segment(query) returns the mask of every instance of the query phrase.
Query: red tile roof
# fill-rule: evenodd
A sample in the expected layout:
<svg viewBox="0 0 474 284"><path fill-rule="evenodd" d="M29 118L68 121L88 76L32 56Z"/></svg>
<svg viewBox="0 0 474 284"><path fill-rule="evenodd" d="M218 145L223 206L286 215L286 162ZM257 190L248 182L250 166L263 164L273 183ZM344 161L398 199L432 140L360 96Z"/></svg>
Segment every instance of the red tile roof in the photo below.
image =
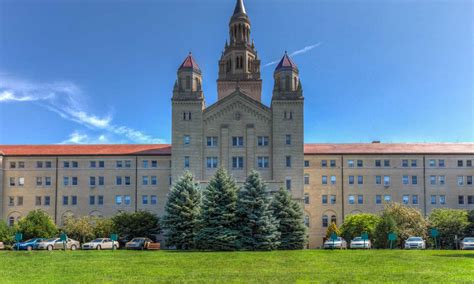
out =
<svg viewBox="0 0 474 284"><path fill-rule="evenodd" d="M277 66L275 70L276 71L282 69L293 69L298 70L297 66L287 54L286 50L285 53L283 57Z"/></svg>
<svg viewBox="0 0 474 284"><path fill-rule="evenodd" d="M107 145L0 145L0 154L8 156L55 156L78 155L156 155L171 155L171 145L167 144L116 144L112 145Z"/></svg>
<svg viewBox="0 0 474 284"><path fill-rule="evenodd" d="M304 153L310 155L315 154L474 154L474 143L353 143L349 144L304 144Z"/></svg>
<svg viewBox="0 0 474 284"><path fill-rule="evenodd" d="M171 155L171 145L167 144L109 144L107 145L0 145L0 155L11 156L69 156L80 155L84 156L105 155ZM308 155L327 154L469 154L474 155L474 143L398 143L394 144L384 143L355 143L351 144L304 144L304 153Z"/></svg>
<svg viewBox="0 0 474 284"><path fill-rule="evenodd" d="M192 69L200 71L200 69L198 65L194 59L191 52L190 52L183 62L179 68L179 69L186 68L192 68Z"/></svg>

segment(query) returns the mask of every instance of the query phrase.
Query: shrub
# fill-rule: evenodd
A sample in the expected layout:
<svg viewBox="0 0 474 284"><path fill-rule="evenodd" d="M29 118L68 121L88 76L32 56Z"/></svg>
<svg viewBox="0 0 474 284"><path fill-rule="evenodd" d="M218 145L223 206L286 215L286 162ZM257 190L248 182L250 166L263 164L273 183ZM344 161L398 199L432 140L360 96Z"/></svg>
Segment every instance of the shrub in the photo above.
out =
<svg viewBox="0 0 474 284"><path fill-rule="evenodd" d="M455 234L458 238L462 238L465 232L469 225L468 218L468 214L466 210L449 209L439 208L432 211L429 217L430 226L437 229L439 231L439 235L438 240L441 247L450 248L455 248Z"/></svg>
<svg viewBox="0 0 474 284"><path fill-rule="evenodd" d="M355 237L360 236L364 232L368 232L369 238L373 239L376 227L381 220L380 216L374 214L364 213L356 214L346 216L344 222L340 228L342 237L347 240L351 240Z"/></svg>
<svg viewBox="0 0 474 284"><path fill-rule="evenodd" d="M393 218L393 217L388 214L384 213L383 215L382 213L381 219L378 223L375 229L374 234L374 244L376 248L387 248L389 247L389 243L388 238L389 233L394 232L398 234L397 231L396 223Z"/></svg>
<svg viewBox="0 0 474 284"><path fill-rule="evenodd" d="M29 212L24 218L20 219L17 225L17 230L22 233L24 240L37 237L50 238L55 236L58 231L56 226L51 218L48 214L41 210L35 210Z"/></svg>
<svg viewBox="0 0 474 284"><path fill-rule="evenodd" d="M1 220L0 221L0 242L2 242L5 244L9 244L13 243L14 239L14 233L15 233L12 227L9 227L5 221Z"/></svg>
<svg viewBox="0 0 474 284"><path fill-rule="evenodd" d="M147 211L138 211L133 213L127 212L121 212L113 217L112 218L113 226L115 231L119 236L125 240L130 240L135 237L147 237L151 239L156 239L156 235L160 233L161 230L159 222L159 218L154 214Z"/></svg>
<svg viewBox="0 0 474 284"><path fill-rule="evenodd" d="M409 207L398 203L390 203L386 204L383 210L383 214L390 216L394 220L396 227L396 231L398 235L398 245L402 244L404 240L411 236L416 236L421 237L425 239L427 238L427 230L428 224L424 217L418 209Z"/></svg>
<svg viewBox="0 0 474 284"><path fill-rule="evenodd" d="M328 226L326 233L326 239L330 239L330 237L332 233L336 233L337 236L341 236L341 232L337 226L337 224L333 222Z"/></svg>
<svg viewBox="0 0 474 284"><path fill-rule="evenodd" d="M88 216L78 218L70 217L66 219L62 228L62 231L68 235L68 237L79 241L83 243L94 238L95 238L94 231L93 220L94 219Z"/></svg>

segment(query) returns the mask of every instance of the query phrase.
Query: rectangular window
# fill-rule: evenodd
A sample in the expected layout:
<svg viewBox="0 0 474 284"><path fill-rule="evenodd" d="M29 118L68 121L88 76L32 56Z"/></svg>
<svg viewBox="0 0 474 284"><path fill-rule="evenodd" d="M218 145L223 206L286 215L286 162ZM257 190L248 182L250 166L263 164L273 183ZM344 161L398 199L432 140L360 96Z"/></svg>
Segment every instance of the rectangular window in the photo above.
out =
<svg viewBox="0 0 474 284"><path fill-rule="evenodd" d="M14 201L14 197L11 197L10 195L9 200L9 204L8 202L9 206L14 206L15 205Z"/></svg>
<svg viewBox="0 0 474 284"><path fill-rule="evenodd" d="M376 195L375 202L377 204L381 204L382 202L382 196L380 195Z"/></svg>
<svg viewBox="0 0 474 284"><path fill-rule="evenodd" d="M430 184L432 185L436 185L436 176L435 175L431 175L430 178Z"/></svg>
<svg viewBox="0 0 474 284"><path fill-rule="evenodd" d="M116 176L116 185L122 185L122 177L120 176Z"/></svg>
<svg viewBox="0 0 474 284"><path fill-rule="evenodd" d="M429 162L429 166L432 167L436 167L436 160L434 159L430 159Z"/></svg>
<svg viewBox="0 0 474 284"><path fill-rule="evenodd" d="M306 174L304 176L304 183L305 185L309 185L309 176L310 175Z"/></svg>
<svg viewBox="0 0 474 284"><path fill-rule="evenodd" d="M258 146L268 146L269 144L269 137L267 136L258 136L258 139L257 140Z"/></svg>
<svg viewBox="0 0 474 284"><path fill-rule="evenodd" d="M334 176L331 176L331 184L334 185L336 184L336 176L332 175Z"/></svg>
<svg viewBox="0 0 474 284"><path fill-rule="evenodd" d="M327 185L327 176L322 176L322 183L323 185Z"/></svg>
<svg viewBox="0 0 474 284"><path fill-rule="evenodd" d="M72 164L72 168L78 168L78 162L76 161L72 161L71 164Z"/></svg>
<svg viewBox="0 0 474 284"><path fill-rule="evenodd" d="M417 167L417 160L416 159L412 159L411 162L411 167Z"/></svg>
<svg viewBox="0 0 474 284"><path fill-rule="evenodd" d="M97 166L96 162L97 161L90 161L90 168L96 168L96 164Z"/></svg>
<svg viewBox="0 0 474 284"><path fill-rule="evenodd" d="M443 175L438 177L439 181L440 186L441 185L445 185L445 176Z"/></svg>
<svg viewBox="0 0 474 284"><path fill-rule="evenodd" d="M416 204L414 205L418 204L418 195L412 195L412 204Z"/></svg>
<svg viewBox="0 0 474 284"><path fill-rule="evenodd" d="M446 196L444 195L440 195L439 198L439 202L441 205L445 205L446 203Z"/></svg>
<svg viewBox="0 0 474 284"><path fill-rule="evenodd" d="M305 193L304 196L304 204L309 204L310 203L310 199L309 194Z"/></svg>
<svg viewBox="0 0 474 284"><path fill-rule="evenodd" d="M51 186L51 177L45 177L45 186Z"/></svg>
<svg viewBox="0 0 474 284"><path fill-rule="evenodd" d="M349 182L349 184L352 185L354 184L354 176L349 176L349 180L348 178Z"/></svg>
<svg viewBox="0 0 474 284"><path fill-rule="evenodd" d="M190 136L188 135L184 135L183 142L184 145L189 145L190 143Z"/></svg>
<svg viewBox="0 0 474 284"><path fill-rule="evenodd" d="M69 177L65 176L63 178L63 185L65 186L69 186Z"/></svg>
<svg viewBox="0 0 474 284"><path fill-rule="evenodd" d="M330 166L331 168L335 168L336 166L336 160L330 160Z"/></svg>
<svg viewBox="0 0 474 284"><path fill-rule="evenodd" d="M144 160L142 161L143 167L144 168L148 168L149 166L149 161L148 160Z"/></svg>
<svg viewBox="0 0 474 284"><path fill-rule="evenodd" d="M50 196L45 196L44 199L44 205L46 206L50 206Z"/></svg>
<svg viewBox="0 0 474 284"><path fill-rule="evenodd" d="M71 205L77 205L77 196L71 196Z"/></svg>
<svg viewBox="0 0 474 284"><path fill-rule="evenodd" d="M157 203L157 196L155 195L151 195L150 200L151 198L150 202L151 200L150 204L152 205L156 205Z"/></svg>
<svg viewBox="0 0 474 284"><path fill-rule="evenodd" d="M321 160L321 167L323 168L327 167L327 160Z"/></svg>
<svg viewBox="0 0 474 284"><path fill-rule="evenodd" d="M357 160L357 167L363 167L363 160Z"/></svg>
<svg viewBox="0 0 474 284"><path fill-rule="evenodd" d="M126 205L130 205L131 203L131 199L130 195L125 195L124 198L124 204Z"/></svg>
<svg viewBox="0 0 474 284"><path fill-rule="evenodd" d="M358 204L363 204L363 195L358 195Z"/></svg>
<svg viewBox="0 0 474 284"><path fill-rule="evenodd" d="M148 195L142 195L142 203L143 205L147 205L148 203Z"/></svg>
<svg viewBox="0 0 474 284"><path fill-rule="evenodd" d="M402 162L402 167L408 167L408 160L407 159L403 159Z"/></svg>
<svg viewBox="0 0 474 284"><path fill-rule="evenodd" d="M467 185L472 185L473 183L473 176L468 176L467 175L466 180Z"/></svg>
<svg viewBox="0 0 474 284"><path fill-rule="evenodd" d="M464 177L462 176L457 176L457 185L459 186L463 186L464 184Z"/></svg>
<svg viewBox="0 0 474 284"><path fill-rule="evenodd" d="M104 186L105 182L104 180L104 176L99 176L98 179L98 185L100 186Z"/></svg>
<svg viewBox="0 0 474 284"><path fill-rule="evenodd" d="M104 196L100 195L98 197L98 205L103 205L104 203Z"/></svg>
<svg viewBox="0 0 474 284"><path fill-rule="evenodd" d="M269 166L269 157L258 157L257 160L258 164L258 168L268 168Z"/></svg>
<svg viewBox="0 0 474 284"><path fill-rule="evenodd" d="M15 178L14 177L10 177L9 180L9 185L11 186L15 186L16 185L15 180Z"/></svg>
<svg viewBox="0 0 474 284"><path fill-rule="evenodd" d="M243 147L244 143L243 142L243 136L236 136L232 137L232 145L235 147Z"/></svg>
<svg viewBox="0 0 474 284"><path fill-rule="evenodd" d="M358 184L361 185L363 184L363 176L358 176Z"/></svg>
<svg viewBox="0 0 474 284"><path fill-rule="evenodd" d="M445 160L444 159L440 159L439 161L438 159L438 163L439 167L445 167Z"/></svg>
<svg viewBox="0 0 474 284"><path fill-rule="evenodd" d="M69 203L69 197L67 196L63 196L63 205L68 205Z"/></svg>
<svg viewBox="0 0 474 284"><path fill-rule="evenodd" d="M328 202L328 196L326 195L322 195L322 204L327 204Z"/></svg>
<svg viewBox="0 0 474 284"><path fill-rule="evenodd" d="M292 188L292 181L290 177L287 177L286 180L286 188L289 192Z"/></svg>
<svg viewBox="0 0 474 284"><path fill-rule="evenodd" d="M120 195L116 195L115 200L116 205L121 205L122 203L122 196Z"/></svg>
<svg viewBox="0 0 474 284"><path fill-rule="evenodd" d="M348 199L349 204L355 204L355 200L354 195L350 195L349 194Z"/></svg>
<svg viewBox="0 0 474 284"><path fill-rule="evenodd" d="M472 160L466 160L466 166L468 167L472 167Z"/></svg>
<svg viewBox="0 0 474 284"><path fill-rule="evenodd" d="M291 167L291 156L286 156L286 167L289 168Z"/></svg>
<svg viewBox="0 0 474 284"><path fill-rule="evenodd" d="M207 168L211 168L212 169L217 168L218 164L218 158L216 157L207 157Z"/></svg>
<svg viewBox="0 0 474 284"><path fill-rule="evenodd" d="M417 176L412 176L412 183L413 185L417 185Z"/></svg>
<svg viewBox="0 0 474 284"><path fill-rule="evenodd" d="M190 160L189 156L185 156L184 159L184 168L189 168L190 166Z"/></svg>
<svg viewBox="0 0 474 284"><path fill-rule="evenodd" d="M25 182L25 178L23 177L19 177L18 180L18 186L24 186Z"/></svg>
<svg viewBox="0 0 474 284"><path fill-rule="evenodd" d="M156 184L157 186L157 176L151 176L151 185L155 186Z"/></svg>
<svg viewBox="0 0 474 284"><path fill-rule="evenodd" d="M403 185L408 185L409 183L409 177L406 175L405 174L402 178L402 181Z"/></svg>
<svg viewBox="0 0 474 284"><path fill-rule="evenodd" d="M458 168L459 167L463 167L463 160L458 160L457 163Z"/></svg>
<svg viewBox="0 0 474 284"><path fill-rule="evenodd" d="M437 204L437 198L436 197L438 196L434 195L431 195L430 200L431 200L431 204L433 205Z"/></svg>
<svg viewBox="0 0 474 284"><path fill-rule="evenodd" d="M232 165L233 169L243 169L244 164L244 160L243 157L232 157Z"/></svg>
<svg viewBox="0 0 474 284"><path fill-rule="evenodd" d="M389 186L390 184L390 176L384 176L384 186Z"/></svg>
<svg viewBox="0 0 474 284"><path fill-rule="evenodd" d="M41 181L43 181L42 177L36 177L36 186L42 186L43 182Z"/></svg>
<svg viewBox="0 0 474 284"><path fill-rule="evenodd" d="M123 166L123 161L116 161L116 167L118 168L122 168Z"/></svg>
<svg viewBox="0 0 474 284"><path fill-rule="evenodd" d="M289 134L287 134L285 140L286 145L291 145L292 141L291 139L291 135Z"/></svg>
<svg viewBox="0 0 474 284"><path fill-rule="evenodd" d="M51 168L52 166L52 165L51 161L46 161L45 164L45 168Z"/></svg>
<svg viewBox="0 0 474 284"><path fill-rule="evenodd" d="M408 204L409 202L409 195L403 195L402 200L403 204Z"/></svg>
<svg viewBox="0 0 474 284"><path fill-rule="evenodd" d="M22 206L23 204L23 196L18 196L17 199L17 206Z"/></svg>
<svg viewBox="0 0 474 284"><path fill-rule="evenodd" d="M474 195L470 195L467 197L468 201L467 203L470 205L474 204Z"/></svg>
<svg viewBox="0 0 474 284"><path fill-rule="evenodd" d="M463 205L464 203L464 196L463 195L459 195L458 198L458 204Z"/></svg>
<svg viewBox="0 0 474 284"><path fill-rule="evenodd" d="M91 195L90 197L89 195L89 205L95 205L95 196Z"/></svg>
<svg viewBox="0 0 474 284"><path fill-rule="evenodd" d="M384 195L384 201L386 202L390 202L391 200L391 195Z"/></svg>
<svg viewBox="0 0 474 284"><path fill-rule="evenodd" d="M375 167L381 167L381 160L375 160Z"/></svg>
<svg viewBox="0 0 474 284"><path fill-rule="evenodd" d="M304 166L305 168L310 167L310 161L308 160L304 160Z"/></svg>
<svg viewBox="0 0 474 284"><path fill-rule="evenodd" d="M25 168L25 163L23 161L19 161L18 164L18 168Z"/></svg>
<svg viewBox="0 0 474 284"><path fill-rule="evenodd" d="M15 169L16 167L16 162L10 162L10 169Z"/></svg>
<svg viewBox="0 0 474 284"><path fill-rule="evenodd" d="M142 185L147 186L148 184L148 176L142 176Z"/></svg>
<svg viewBox="0 0 474 284"><path fill-rule="evenodd" d="M390 160L384 160L384 167L390 167Z"/></svg>
<svg viewBox="0 0 474 284"><path fill-rule="evenodd" d="M207 146L210 147L217 147L218 145L218 137L216 136L208 136L207 138L206 136Z"/></svg>
<svg viewBox="0 0 474 284"><path fill-rule="evenodd" d="M352 168L353 166L354 168L354 160L348 160L348 167Z"/></svg>
<svg viewBox="0 0 474 284"><path fill-rule="evenodd" d="M131 168L131 161L129 160L125 160L125 168Z"/></svg>
<svg viewBox="0 0 474 284"><path fill-rule="evenodd" d="M152 160L151 163L151 167L153 168L157 168L158 166L157 160Z"/></svg>
<svg viewBox="0 0 474 284"><path fill-rule="evenodd" d="M125 176L125 185L130 185L131 184L131 180L130 176Z"/></svg>
<svg viewBox="0 0 474 284"><path fill-rule="evenodd" d="M92 186L96 186L96 177L90 177L89 181L89 185Z"/></svg>
<svg viewBox="0 0 474 284"><path fill-rule="evenodd" d="M41 161L37 161L36 163L36 167L39 168L43 168L43 162Z"/></svg>
<svg viewBox="0 0 474 284"><path fill-rule="evenodd" d="M42 202L42 197L40 196L36 196L35 199L35 205L37 206L41 206Z"/></svg>
<svg viewBox="0 0 474 284"><path fill-rule="evenodd" d="M64 161L63 164L63 168L69 168L70 166L70 162L68 161Z"/></svg>
<svg viewBox="0 0 474 284"><path fill-rule="evenodd" d="M99 168L104 168L105 166L105 161L99 161Z"/></svg>
<svg viewBox="0 0 474 284"><path fill-rule="evenodd" d="M336 204L336 195L331 195L330 198L330 203L332 204Z"/></svg>
<svg viewBox="0 0 474 284"><path fill-rule="evenodd" d="M72 182L70 183L74 186L77 186L78 184L78 178L76 177L72 177Z"/></svg>

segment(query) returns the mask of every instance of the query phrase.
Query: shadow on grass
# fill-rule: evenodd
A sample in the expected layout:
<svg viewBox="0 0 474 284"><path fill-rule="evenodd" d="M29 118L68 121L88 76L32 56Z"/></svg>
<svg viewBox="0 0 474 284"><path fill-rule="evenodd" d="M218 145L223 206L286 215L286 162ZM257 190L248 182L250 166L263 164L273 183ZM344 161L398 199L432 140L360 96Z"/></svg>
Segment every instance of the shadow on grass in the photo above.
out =
<svg viewBox="0 0 474 284"><path fill-rule="evenodd" d="M457 258L474 258L474 253L467 253L465 254L453 254L437 255L432 255L435 256L440 257Z"/></svg>

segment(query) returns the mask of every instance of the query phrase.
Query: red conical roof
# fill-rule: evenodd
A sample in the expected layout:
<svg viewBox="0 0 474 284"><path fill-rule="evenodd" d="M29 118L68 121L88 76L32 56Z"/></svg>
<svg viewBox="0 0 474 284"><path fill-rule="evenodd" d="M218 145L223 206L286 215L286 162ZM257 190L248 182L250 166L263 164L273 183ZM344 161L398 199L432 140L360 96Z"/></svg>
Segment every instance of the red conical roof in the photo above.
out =
<svg viewBox="0 0 474 284"><path fill-rule="evenodd" d="M179 68L180 69L186 68L190 68L196 70L201 71L198 65L194 59L191 52L190 52L183 62Z"/></svg>
<svg viewBox="0 0 474 284"><path fill-rule="evenodd" d="M277 66L275 70L276 71L280 70L281 69L293 69L298 70L298 68L297 66L288 55L286 51L283 57Z"/></svg>

